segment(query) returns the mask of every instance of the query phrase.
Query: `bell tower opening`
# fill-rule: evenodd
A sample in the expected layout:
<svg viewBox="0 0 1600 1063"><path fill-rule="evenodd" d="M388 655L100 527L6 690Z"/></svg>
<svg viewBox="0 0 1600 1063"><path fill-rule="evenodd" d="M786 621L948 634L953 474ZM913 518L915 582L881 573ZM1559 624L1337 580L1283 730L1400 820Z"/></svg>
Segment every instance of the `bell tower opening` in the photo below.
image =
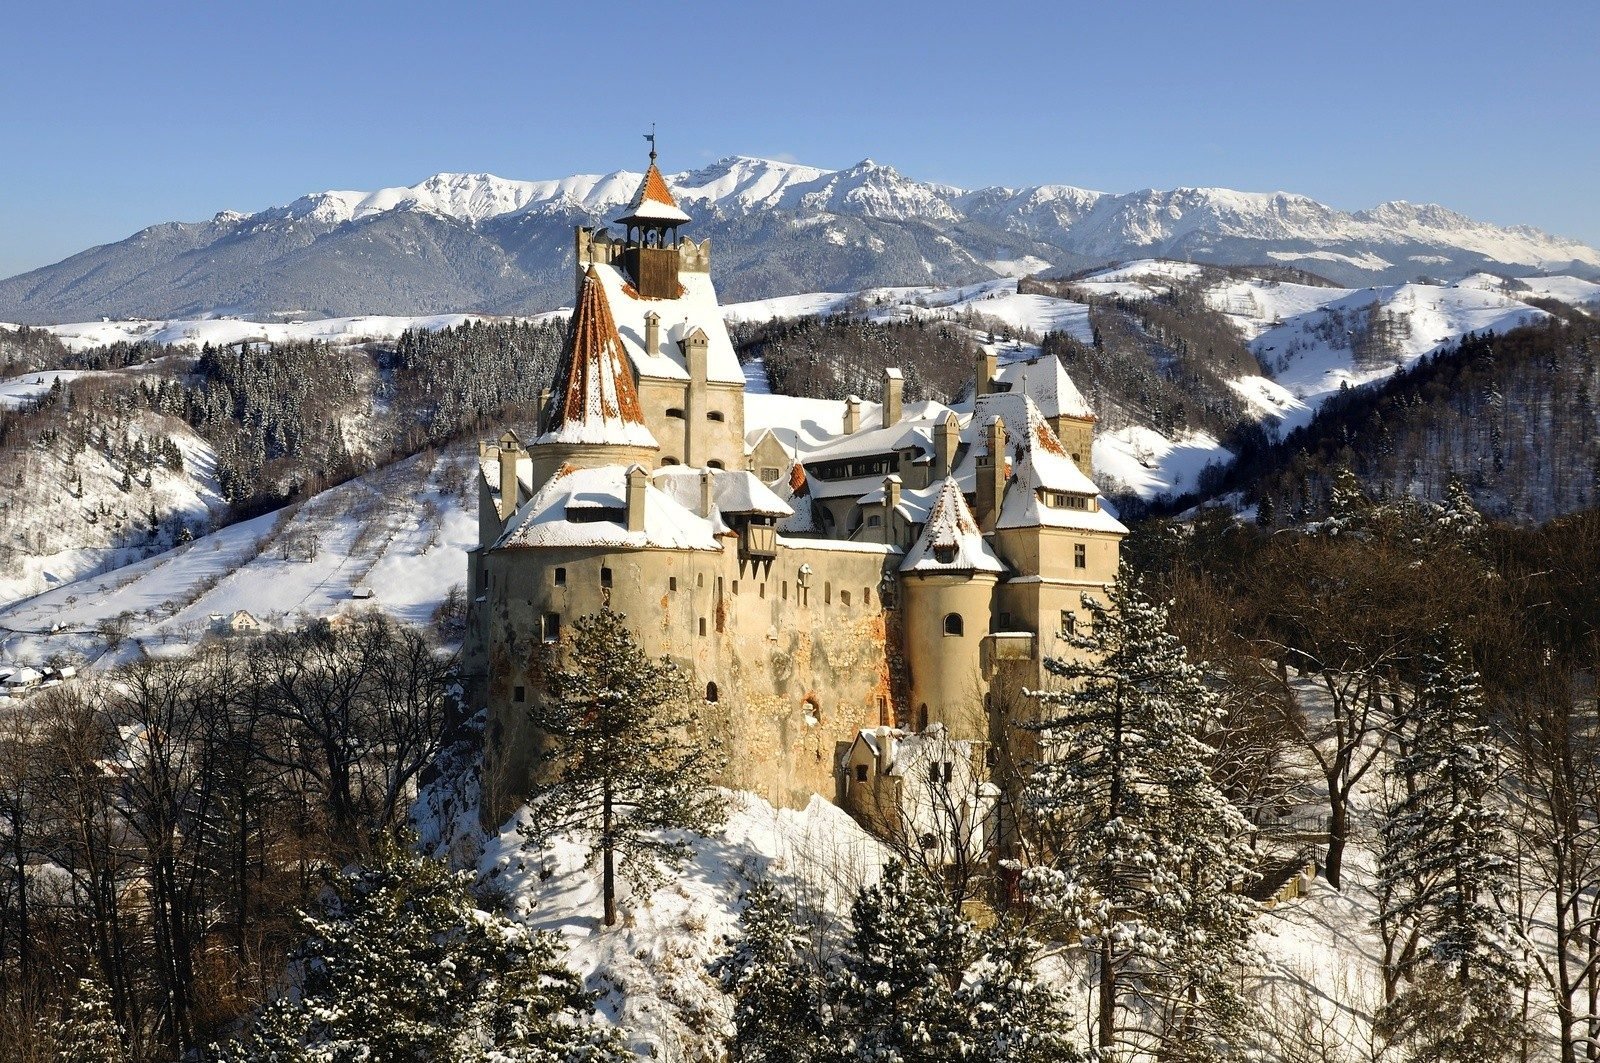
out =
<svg viewBox="0 0 1600 1063"><path fill-rule="evenodd" d="M651 135L650 163L642 181L625 214L615 221L625 230L622 264L639 296L648 299L676 299L680 296L678 228L692 220L676 204L657 166L654 134Z"/></svg>

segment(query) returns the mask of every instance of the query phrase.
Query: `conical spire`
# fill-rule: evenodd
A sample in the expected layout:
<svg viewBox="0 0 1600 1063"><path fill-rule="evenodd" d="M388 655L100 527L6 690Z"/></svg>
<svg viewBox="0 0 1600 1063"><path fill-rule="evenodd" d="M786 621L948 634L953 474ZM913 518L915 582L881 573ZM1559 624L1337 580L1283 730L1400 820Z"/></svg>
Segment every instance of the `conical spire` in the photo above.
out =
<svg viewBox="0 0 1600 1063"><path fill-rule="evenodd" d="M690 217L678 207L653 158L641 183L623 216L617 219L618 224L633 225L678 225L690 222Z"/></svg>
<svg viewBox="0 0 1600 1063"><path fill-rule="evenodd" d="M570 321L562 361L556 372L556 393L547 430L538 442L551 443L608 444L655 447L659 445L647 428L630 366L597 270L592 264L588 269L578 303Z"/></svg>
<svg viewBox="0 0 1600 1063"><path fill-rule="evenodd" d="M901 564L901 571L938 572L1003 572L1004 566L984 539L976 518L967 504L957 481L952 477L944 480L932 505L926 525Z"/></svg>

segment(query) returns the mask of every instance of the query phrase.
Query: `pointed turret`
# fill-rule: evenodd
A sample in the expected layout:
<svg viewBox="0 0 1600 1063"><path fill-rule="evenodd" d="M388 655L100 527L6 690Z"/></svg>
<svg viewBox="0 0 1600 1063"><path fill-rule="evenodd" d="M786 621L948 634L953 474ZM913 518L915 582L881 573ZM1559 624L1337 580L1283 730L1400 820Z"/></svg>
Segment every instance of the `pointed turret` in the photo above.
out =
<svg viewBox="0 0 1600 1063"><path fill-rule="evenodd" d="M1001 573L1006 568L985 541L977 520L967 503L956 480L948 476L943 482L930 510L927 522L917 540L907 553L901 566L901 571L927 573L988 572Z"/></svg>
<svg viewBox="0 0 1600 1063"><path fill-rule="evenodd" d="M655 162L655 152L652 147L650 163L642 181L624 214L615 221L626 229L622 259L637 294L645 299L677 299L681 293L679 251L677 244L677 227L692 220L677 206Z"/></svg>
<svg viewBox="0 0 1600 1063"><path fill-rule="evenodd" d="M648 229L654 227L676 226L690 222L691 218L678 207L653 158L641 183L623 216L616 219L617 224Z"/></svg>
<svg viewBox="0 0 1600 1063"><path fill-rule="evenodd" d="M646 424L630 366L600 279L594 266L589 267L578 303L570 321L563 356L555 377L556 390L545 430L538 443L595 446L658 447Z"/></svg>

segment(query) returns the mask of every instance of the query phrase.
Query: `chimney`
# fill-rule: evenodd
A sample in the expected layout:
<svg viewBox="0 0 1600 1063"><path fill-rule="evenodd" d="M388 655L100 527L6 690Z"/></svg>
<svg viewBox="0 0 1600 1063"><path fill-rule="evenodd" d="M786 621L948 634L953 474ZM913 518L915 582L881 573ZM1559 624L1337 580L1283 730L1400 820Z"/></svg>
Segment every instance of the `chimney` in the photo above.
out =
<svg viewBox="0 0 1600 1063"><path fill-rule="evenodd" d="M854 434L860 429L861 401L857 395L849 395L845 401L846 405L843 428L844 434L849 435Z"/></svg>
<svg viewBox="0 0 1600 1063"><path fill-rule="evenodd" d="M898 475L886 476L883 482L884 494L882 526L882 542L888 545L894 545L896 541L893 530L893 519L901 501L902 491L902 478Z"/></svg>
<svg viewBox="0 0 1600 1063"><path fill-rule="evenodd" d="M700 501L699 510L701 516L710 519L714 508L714 471L708 467L700 472Z"/></svg>
<svg viewBox="0 0 1600 1063"><path fill-rule="evenodd" d="M999 506L1003 497L1006 472L1005 431L1002 419L995 415L983 427L985 453L978 459L976 516L982 528L986 531L992 530L997 519Z"/></svg>
<svg viewBox="0 0 1600 1063"><path fill-rule="evenodd" d="M696 327L682 341L688 373L692 382L704 382L707 377L707 360L708 338L704 331Z"/></svg>
<svg viewBox="0 0 1600 1063"><path fill-rule="evenodd" d="M657 356L660 350L659 344L660 338L660 317L655 311L649 311L645 317L644 347L646 355Z"/></svg>
<svg viewBox="0 0 1600 1063"><path fill-rule="evenodd" d="M642 532L645 527L645 517L647 474L643 466L635 464L628 469L626 475L626 494L627 530L631 532Z"/></svg>
<svg viewBox="0 0 1600 1063"><path fill-rule="evenodd" d="M959 420L953 412L947 412L943 419L934 428L934 456L933 479L942 480L952 474L959 442Z"/></svg>
<svg viewBox="0 0 1600 1063"><path fill-rule="evenodd" d="M981 396L993 393L993 381L998 371L998 360L997 353L992 349L980 347L976 360L976 367L975 396Z"/></svg>
<svg viewBox="0 0 1600 1063"><path fill-rule="evenodd" d="M876 730L878 752L877 775L886 776L893 767L896 751L896 733L894 728L881 724Z"/></svg>
<svg viewBox="0 0 1600 1063"><path fill-rule="evenodd" d="M517 475L517 466L521 453L520 442L514 432L507 430L500 439L498 453L500 477L500 501L498 513L502 521L509 519L516 510L518 505L519 487Z"/></svg>
<svg viewBox="0 0 1600 1063"><path fill-rule="evenodd" d="M888 428L898 423L901 417L904 382L902 372L897 368L890 367L884 370L881 395L882 413L882 427Z"/></svg>

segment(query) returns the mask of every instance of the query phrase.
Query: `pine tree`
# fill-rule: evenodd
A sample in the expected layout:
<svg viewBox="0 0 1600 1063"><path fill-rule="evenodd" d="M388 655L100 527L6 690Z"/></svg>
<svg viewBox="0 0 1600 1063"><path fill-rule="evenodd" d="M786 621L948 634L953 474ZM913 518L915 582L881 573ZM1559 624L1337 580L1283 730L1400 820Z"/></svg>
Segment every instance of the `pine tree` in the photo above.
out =
<svg viewBox="0 0 1600 1063"><path fill-rule="evenodd" d="M624 615L608 609L576 619L560 665L549 672L548 696L533 721L548 738L548 782L534 786L530 801L534 814L523 834L542 846L556 833L588 836L590 864L601 863L605 926L616 925L616 875L619 871L635 888L651 888L662 881L666 869L680 866L690 853L687 841L661 833L671 831L711 832L720 825L725 811L720 797L709 788L717 747L710 735L697 734L687 708L688 696L681 674L669 659L649 660L627 629Z"/></svg>
<svg viewBox="0 0 1600 1063"><path fill-rule="evenodd" d="M114 1016L106 986L92 979L80 979L68 1012L50 1028L50 1039L53 1045L52 1059L57 1063L120 1063L129 1057L123 1043L125 1032Z"/></svg>
<svg viewBox="0 0 1600 1063"><path fill-rule="evenodd" d="M853 931L831 991L844 1058L866 1060L957 1060L963 1058L962 1034L969 1018L958 1005L956 991L972 951L973 928L932 884L892 862L878 883L861 890L852 906Z"/></svg>
<svg viewBox="0 0 1600 1063"><path fill-rule="evenodd" d="M1405 790L1385 820L1379 869L1382 923L1411 927L1420 947L1400 953L1395 973L1403 982L1381 1018L1380 1027L1391 1040L1405 1044L1412 1059L1489 1061L1511 1058L1518 1041L1519 954L1502 910L1507 860L1502 816L1494 801L1501 780L1498 755L1480 718L1482 703L1478 680L1460 643L1447 639L1441 649L1427 657L1420 693L1400 730L1409 747L1390 770Z"/></svg>
<svg viewBox="0 0 1600 1063"><path fill-rule="evenodd" d="M1024 799L1050 859L1026 870L1022 882L1036 904L1054 914L1063 930L1077 934L1098 963L1097 1048L1115 1052L1124 1037L1123 998L1130 993L1164 1002L1163 1054L1173 1058L1201 1058L1226 1052L1239 1034L1244 1008L1229 984L1249 937L1253 904L1238 891L1249 877L1246 821L1210 778L1214 752L1201 736L1221 723L1219 701L1167 625L1166 609L1143 594L1125 563L1108 604L1085 600L1093 625L1075 640L1082 660L1046 662L1050 671L1064 681L1060 689L1039 693L1043 757L1025 784Z"/></svg>
<svg viewBox="0 0 1600 1063"><path fill-rule="evenodd" d="M478 910L469 891L470 873L454 873L393 843L383 845L370 868L347 871L329 881L333 897L320 914L304 918L308 935L292 955L301 980L297 990L266 1005L247 1036L218 1047L218 1057L230 1063L303 1060L527 1061L531 1063L622 1063L631 1058L615 1034L594 1023L593 997L557 958L551 936L532 933L502 915Z"/></svg>
<svg viewBox="0 0 1600 1063"><path fill-rule="evenodd" d="M743 934L730 955L717 965L722 990L734 997L734 1034L728 1050L734 1063L812 1063L823 1056L825 1042L823 1020L823 983L820 970L808 953L810 945L793 908L770 883L759 883L750 891L741 920Z"/></svg>
<svg viewBox="0 0 1600 1063"><path fill-rule="evenodd" d="M1034 970L1037 946L1017 925L1003 923L987 933L978 931L938 884L892 862L876 884L860 889L852 907L852 931L842 953L822 963L807 955L811 940L797 924L796 913L769 885L757 886L743 917L745 937L721 966L724 990L735 996L734 1063L805 1063L871 1061L904 1063L1071 1063L1082 1058L1072 1036L1073 1019L1063 994Z"/></svg>

